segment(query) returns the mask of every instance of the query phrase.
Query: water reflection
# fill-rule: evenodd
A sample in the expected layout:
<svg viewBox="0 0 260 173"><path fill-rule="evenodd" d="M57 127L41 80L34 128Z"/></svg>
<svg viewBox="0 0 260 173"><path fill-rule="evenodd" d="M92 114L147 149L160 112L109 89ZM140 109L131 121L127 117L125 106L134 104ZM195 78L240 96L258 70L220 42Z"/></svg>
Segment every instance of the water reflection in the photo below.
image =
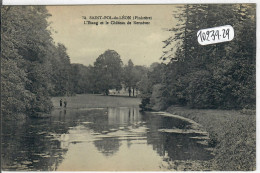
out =
<svg viewBox="0 0 260 173"><path fill-rule="evenodd" d="M26 120L28 121L18 123L10 122L8 124L3 124L2 149L2 168L5 170L47 170L51 171L56 170L58 166L61 162L63 158L63 156L66 152L68 148L60 149L60 141L56 140L49 132L55 132L55 129L51 128L54 126L49 126L49 122L45 120L44 121L38 120L37 121L31 120Z"/></svg>
<svg viewBox="0 0 260 173"><path fill-rule="evenodd" d="M26 121L14 124L14 122L3 123L3 143L2 147L3 165L3 170L40 170L49 171L60 170L65 171L96 170L139 171L148 170L153 171L169 169L169 163L182 160L197 161L209 160L213 157L207 149L207 141L203 138L198 138L203 134L183 134L163 132L159 129L186 129L191 127L188 122L175 118L162 116L149 113L140 113L137 107L129 108L120 108L61 110L58 109L52 112L52 117L48 119L27 119Z"/></svg>
<svg viewBox="0 0 260 173"><path fill-rule="evenodd" d="M106 138L103 140L98 140L94 141L94 144L98 150L98 151L102 153L106 156L110 156L112 155L119 150L120 144L118 138L113 137L111 138Z"/></svg>

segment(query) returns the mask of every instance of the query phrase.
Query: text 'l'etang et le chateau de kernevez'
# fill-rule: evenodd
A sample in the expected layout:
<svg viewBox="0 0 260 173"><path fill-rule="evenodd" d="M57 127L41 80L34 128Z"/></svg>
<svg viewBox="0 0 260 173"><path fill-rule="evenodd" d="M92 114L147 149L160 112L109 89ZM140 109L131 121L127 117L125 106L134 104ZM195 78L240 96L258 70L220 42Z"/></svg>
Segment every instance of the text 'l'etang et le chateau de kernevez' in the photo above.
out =
<svg viewBox="0 0 260 173"><path fill-rule="evenodd" d="M133 16L123 15L121 16L82 16L83 22L83 24L88 25L125 25L150 25L153 18L151 17L153 16Z"/></svg>

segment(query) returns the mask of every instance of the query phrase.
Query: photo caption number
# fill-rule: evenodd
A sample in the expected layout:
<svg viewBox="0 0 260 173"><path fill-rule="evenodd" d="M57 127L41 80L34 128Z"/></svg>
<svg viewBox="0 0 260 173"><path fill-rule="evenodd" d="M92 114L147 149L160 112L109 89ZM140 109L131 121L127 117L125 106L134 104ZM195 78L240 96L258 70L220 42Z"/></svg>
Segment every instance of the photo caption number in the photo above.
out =
<svg viewBox="0 0 260 173"><path fill-rule="evenodd" d="M227 38L225 37L227 36L229 40L229 27L228 29L224 30L226 29L222 29L223 33L223 38Z"/></svg>
<svg viewBox="0 0 260 173"><path fill-rule="evenodd" d="M202 29L197 32L197 39L199 43L199 44L204 45L219 43L223 42L230 41L234 38L234 31L233 27L229 25L224 25L226 26L214 27L215 28Z"/></svg>

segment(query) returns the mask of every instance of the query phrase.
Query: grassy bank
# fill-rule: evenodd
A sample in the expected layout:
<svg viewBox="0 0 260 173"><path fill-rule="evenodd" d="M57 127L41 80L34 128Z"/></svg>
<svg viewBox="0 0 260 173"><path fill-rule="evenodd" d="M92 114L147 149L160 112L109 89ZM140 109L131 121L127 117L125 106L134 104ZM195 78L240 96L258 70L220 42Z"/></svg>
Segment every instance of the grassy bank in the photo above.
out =
<svg viewBox="0 0 260 173"><path fill-rule="evenodd" d="M212 166L214 170L218 170L233 171L238 170L243 171L256 169L256 118L255 114L249 114L248 112L244 112L232 110L210 110L192 109L181 107L175 107L173 106L167 109L167 113L168 112L182 116L193 120L202 125L209 133L211 138L210 143L214 148L213 153L215 154L215 158L212 161Z"/></svg>
<svg viewBox="0 0 260 173"><path fill-rule="evenodd" d="M81 108L95 108L114 107L122 107L129 106L127 107L135 106L139 106L140 102L141 104L141 99L139 98L129 97L125 97L105 96L101 95L85 94L81 94L79 95L68 97L53 97L52 100L54 107L55 108L60 108L60 99L66 99L67 101L67 108L76 108L74 109Z"/></svg>

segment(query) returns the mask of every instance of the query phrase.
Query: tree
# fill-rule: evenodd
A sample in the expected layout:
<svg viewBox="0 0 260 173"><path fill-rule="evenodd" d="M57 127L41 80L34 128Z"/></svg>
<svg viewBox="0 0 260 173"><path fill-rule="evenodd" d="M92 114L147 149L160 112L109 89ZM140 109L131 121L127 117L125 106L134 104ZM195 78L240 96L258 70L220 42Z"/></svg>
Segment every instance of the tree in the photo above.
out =
<svg viewBox="0 0 260 173"><path fill-rule="evenodd" d="M44 47L51 43L51 39L50 34L47 29L48 25L46 19L49 15L45 7L17 6L13 7L3 7L2 16L3 21L2 26L2 46L3 53L2 62L2 74L9 74L12 78L3 75L2 92L3 96L2 98L5 116L15 116L15 114L31 113L32 114L36 112L49 112L51 108L51 103L49 99L48 91L50 88L49 78L50 74L47 70L49 66L48 59L48 53ZM39 104L46 101L48 102L44 104ZM13 88L13 90L9 89Z"/></svg>
<svg viewBox="0 0 260 173"><path fill-rule="evenodd" d="M174 13L174 17L178 22L174 28L168 29L173 35L164 41L165 45L164 47L162 59L171 61L162 68L164 72L160 79L155 71L151 74L149 80L155 81L162 85L154 90L159 94L159 89L166 99L165 104L169 105L174 104L189 105L190 107L203 108L239 109L244 108L255 108L255 73L256 41L255 37L256 31L256 17L254 4L205 4L201 5L197 4L188 5L179 5L177 9ZM197 31L201 29L226 25L228 24L234 27L235 33L235 37L232 41L222 43L203 46L197 43Z"/></svg>
<svg viewBox="0 0 260 173"><path fill-rule="evenodd" d="M143 74L144 76L146 72L147 71L145 67L141 66L135 66L132 61L133 60L129 59L128 63L123 69L123 83L128 90L129 94L129 98L131 96L131 92L133 96L135 96L135 92L138 88L138 82L140 82L142 78Z"/></svg>
<svg viewBox="0 0 260 173"><path fill-rule="evenodd" d="M58 43L58 45L54 47L55 53L55 57L51 59L53 67L53 74L51 78L54 85L54 87L52 95L56 96L71 95L73 92L73 88L71 80L72 80L71 73L72 73L72 69L69 56L67 54L67 48L62 44Z"/></svg>
<svg viewBox="0 0 260 173"><path fill-rule="evenodd" d="M142 99L140 107L143 111L147 110L151 110L150 100L152 93L152 84L150 80L149 81L147 73L143 75L141 80L138 84L138 87L141 93L141 97Z"/></svg>
<svg viewBox="0 0 260 173"><path fill-rule="evenodd" d="M126 89L127 87L129 94L129 98L131 95L131 90L133 86L134 81L133 76L134 76L133 72L134 68L134 65L131 59L129 59L127 66L124 67L123 80L123 82L125 86Z"/></svg>
<svg viewBox="0 0 260 173"><path fill-rule="evenodd" d="M143 76L147 73L147 68L143 66L135 65L133 69L133 76L132 74L133 78L132 88L133 90L133 96L135 96L135 90L136 92L136 96L137 94L138 89L139 91L138 83L142 80Z"/></svg>
<svg viewBox="0 0 260 173"><path fill-rule="evenodd" d="M2 80L1 85L3 116L5 118L17 118L17 114L25 114L29 116L37 116L38 114L51 112L52 104L50 96L55 93L56 81L59 77L55 79L61 66L59 59L63 57L62 61L69 66L69 58L66 54L66 50L64 46L60 45L56 47L53 42L48 26L49 26L47 19L50 15L44 6L6 6L2 8L2 24L1 28L2 36L2 56L1 60Z"/></svg>
<svg viewBox="0 0 260 173"><path fill-rule="evenodd" d="M165 41L165 47L170 47L164 53L164 57L172 61L166 66L169 66L167 75L170 82L167 86L178 99L178 103L182 102L193 107L206 108L242 108L249 105L255 105L255 69L255 10L253 5L243 4L238 5L232 4L220 5L207 4L203 5L186 5L178 7L182 13L178 13L174 17L180 21L179 27L169 30L174 32L174 36ZM196 32L200 29L226 25L226 23L232 25L236 31L236 38L230 42L204 46L199 45L196 40ZM223 18L223 14L229 17ZM174 46L172 42L177 42ZM166 55L172 55L167 57ZM171 93L169 96L173 96Z"/></svg>
<svg viewBox="0 0 260 173"><path fill-rule="evenodd" d="M120 56L116 51L112 50L107 50L102 54L98 57L94 63L94 68L95 82L95 86L99 92L103 93L107 95L109 94L109 89L114 89L118 90L122 88L121 83L122 66L122 62L120 58Z"/></svg>
<svg viewBox="0 0 260 173"><path fill-rule="evenodd" d="M81 64L72 64L72 71L71 75L72 81L71 81L74 87L73 90L73 92L78 94L87 93L92 93L95 91L94 84L94 78L93 67L91 66L85 66Z"/></svg>

